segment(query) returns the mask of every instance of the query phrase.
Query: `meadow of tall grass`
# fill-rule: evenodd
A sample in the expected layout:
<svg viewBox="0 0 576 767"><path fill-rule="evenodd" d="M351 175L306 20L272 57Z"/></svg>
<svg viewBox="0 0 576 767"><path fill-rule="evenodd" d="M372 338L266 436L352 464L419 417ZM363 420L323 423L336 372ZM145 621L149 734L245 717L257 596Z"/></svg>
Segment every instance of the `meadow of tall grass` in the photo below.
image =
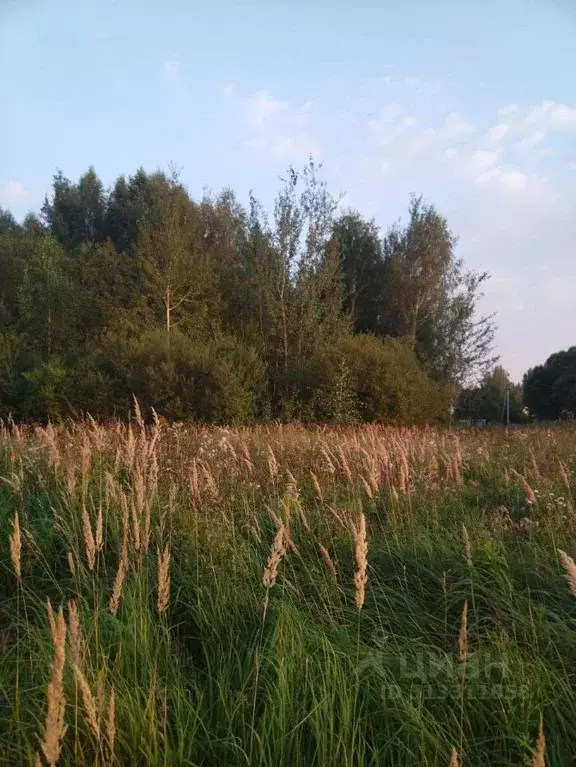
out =
<svg viewBox="0 0 576 767"><path fill-rule="evenodd" d="M570 765L576 763L576 432L573 425L502 430L397 429L371 426L341 429L275 425L231 430L143 422L137 408L131 423L100 425L92 421L41 428L3 424L0 433L0 763L4 765L323 765Z"/></svg>

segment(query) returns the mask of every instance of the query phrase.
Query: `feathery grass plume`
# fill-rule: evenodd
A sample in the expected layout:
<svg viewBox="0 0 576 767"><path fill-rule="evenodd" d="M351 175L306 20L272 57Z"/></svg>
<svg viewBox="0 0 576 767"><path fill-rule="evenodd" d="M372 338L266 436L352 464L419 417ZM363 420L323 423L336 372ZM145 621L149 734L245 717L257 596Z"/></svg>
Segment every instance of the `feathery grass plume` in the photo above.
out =
<svg viewBox="0 0 576 767"><path fill-rule="evenodd" d="M200 495L199 479L197 462L194 457L191 462L189 473L189 486L193 496L196 500L200 500Z"/></svg>
<svg viewBox="0 0 576 767"><path fill-rule="evenodd" d="M124 580L126 575L128 560L128 530L127 507L123 507L123 535L121 555L116 575L112 593L109 603L108 610L112 615L116 615L119 606Z"/></svg>
<svg viewBox="0 0 576 767"><path fill-rule="evenodd" d="M410 474L410 470L406 451L402 451L400 455L400 489L405 495L409 495L411 491Z"/></svg>
<svg viewBox="0 0 576 767"><path fill-rule="evenodd" d="M285 525L281 524L276 534L267 563L266 567L263 574L262 583L268 589L272 587L276 582L279 564L286 554L288 537Z"/></svg>
<svg viewBox="0 0 576 767"><path fill-rule="evenodd" d="M138 515L137 503L132 498L130 506L132 515L132 519L133 541L135 550L138 551L140 550L140 523Z"/></svg>
<svg viewBox="0 0 576 767"><path fill-rule="evenodd" d="M465 549L465 553L468 566L472 566L471 544L468 532L466 526L462 523L462 530L464 542Z"/></svg>
<svg viewBox="0 0 576 767"><path fill-rule="evenodd" d="M96 710L99 723L102 719L104 711L105 697L105 672L102 668L98 673L97 679L96 694Z"/></svg>
<svg viewBox="0 0 576 767"><path fill-rule="evenodd" d="M328 551L321 543L320 545L320 549L324 560L330 571L333 578L336 583L337 580L337 568Z"/></svg>
<svg viewBox="0 0 576 767"><path fill-rule="evenodd" d="M69 629L68 633L69 639L71 659L74 664L82 667L86 649L86 642L82 631L79 611L74 601L69 601L68 605L69 625Z"/></svg>
<svg viewBox="0 0 576 767"><path fill-rule="evenodd" d="M170 551L167 544L161 554L159 549L157 553L158 561L158 589L157 608L160 613L165 612L169 604L170 594L170 576L169 572L170 560Z"/></svg>
<svg viewBox="0 0 576 767"><path fill-rule="evenodd" d="M451 752L451 756L450 760L449 767L460 767L461 763L460 762L459 755L457 749L453 747Z"/></svg>
<svg viewBox="0 0 576 767"><path fill-rule="evenodd" d="M109 698L108 707L108 713L106 721L106 735L110 754L113 755L114 751L114 745L116 728L115 721L115 692L113 687L112 687Z"/></svg>
<svg viewBox="0 0 576 767"><path fill-rule="evenodd" d="M54 471L58 468L61 458L56 439L56 433L53 425L50 422L44 431L44 435L49 448L49 465Z"/></svg>
<svg viewBox="0 0 576 767"><path fill-rule="evenodd" d="M536 456L532 447L530 447L529 453L530 451L531 461L532 471L535 478L538 479L541 477L540 471L538 466Z"/></svg>
<svg viewBox="0 0 576 767"><path fill-rule="evenodd" d="M570 489L570 480L567 468L561 459L559 462L559 470L560 476L567 489L571 490Z"/></svg>
<svg viewBox="0 0 576 767"><path fill-rule="evenodd" d="M322 490L319 483L317 476L314 472L310 472L311 477L314 490L320 501L323 502L323 497Z"/></svg>
<svg viewBox="0 0 576 767"><path fill-rule="evenodd" d="M570 556L562 550L558 549L563 566L565 570L566 578L568 582L571 593L576 597L576 564Z"/></svg>
<svg viewBox="0 0 576 767"><path fill-rule="evenodd" d="M518 472L514 469L510 467L510 473L514 475L520 482L522 486L525 493L526 498L526 502L530 505L536 504L537 499L533 489L522 474Z"/></svg>
<svg viewBox="0 0 576 767"><path fill-rule="evenodd" d="M75 466L69 461L66 466L66 485L68 493L71 498L74 497L77 483L76 472Z"/></svg>
<svg viewBox="0 0 576 767"><path fill-rule="evenodd" d="M357 568L354 575L355 589L355 599L357 607L361 609L365 600L365 592L367 581L367 549L366 524L365 515L361 513L358 527L353 528L355 543L355 553Z"/></svg>
<svg viewBox="0 0 576 767"><path fill-rule="evenodd" d="M338 448L338 452L339 462L346 477L350 481L352 478L352 473L348 464L341 442Z"/></svg>
<svg viewBox="0 0 576 767"><path fill-rule="evenodd" d="M327 449L323 446L320 451L326 461L328 470L330 474L335 475L335 467L331 457Z"/></svg>
<svg viewBox="0 0 576 767"><path fill-rule="evenodd" d="M100 741L100 729L98 721L97 708L95 700L89 685L84 675L81 670L76 664L72 664L74 675L81 692L85 715L87 721L97 740Z"/></svg>
<svg viewBox="0 0 576 767"><path fill-rule="evenodd" d="M73 555L71 551L67 551L67 559L69 568L72 575L73 576L75 576L76 572L76 570Z"/></svg>
<svg viewBox="0 0 576 767"><path fill-rule="evenodd" d="M136 422L142 431L144 430L144 422L141 413L140 407L137 399L135 395L133 395L133 402L134 414Z"/></svg>
<svg viewBox="0 0 576 767"><path fill-rule="evenodd" d="M278 463L274 453L270 444L268 444L268 454L267 461L269 474L271 479L275 479L278 473L279 469Z"/></svg>
<svg viewBox="0 0 576 767"><path fill-rule="evenodd" d="M343 528L346 528L347 526L345 521L341 514L337 511L331 506L327 505L326 508Z"/></svg>
<svg viewBox="0 0 576 767"><path fill-rule="evenodd" d="M465 661L468 655L468 600L465 600L461 616L461 623L458 641L459 654L460 660Z"/></svg>
<svg viewBox="0 0 576 767"><path fill-rule="evenodd" d="M286 499L288 503L298 500L299 496L299 490L297 482L294 476L291 471L287 468L286 472L288 480L285 492Z"/></svg>
<svg viewBox="0 0 576 767"><path fill-rule="evenodd" d="M96 522L96 532L95 543L97 552L101 552L103 545L103 514L102 505L100 504Z"/></svg>
<svg viewBox="0 0 576 767"><path fill-rule="evenodd" d="M14 573L19 581L21 578L21 551L22 545L18 511L16 511L12 522L12 532L9 537L10 552Z"/></svg>
<svg viewBox="0 0 576 767"><path fill-rule="evenodd" d="M532 767L545 767L545 752L546 748L545 737L543 726L543 718L541 713L540 719L536 749L536 751L531 763Z"/></svg>
<svg viewBox="0 0 576 767"><path fill-rule="evenodd" d="M56 764L60 756L62 740L65 734L66 728L64 721L66 701L63 690L63 676L65 661L65 650L66 628L62 607L60 607L57 618L54 616L49 600L47 604L48 615L54 647L54 659L51 669L51 675L47 690L47 700L48 706L44 731L44 738L40 744L46 760L51 767Z"/></svg>
<svg viewBox="0 0 576 767"><path fill-rule="evenodd" d="M87 488L92 455L91 443L86 433L83 437L81 451L81 468L83 492L85 492Z"/></svg>
<svg viewBox="0 0 576 767"><path fill-rule="evenodd" d="M360 476L360 477L362 485L367 495L370 499L373 499L373 489L363 475Z"/></svg>
<svg viewBox="0 0 576 767"><path fill-rule="evenodd" d="M89 516L84 502L82 505L82 520L85 548L86 554L90 571L93 570L95 564L96 554L96 546L93 535Z"/></svg>
<svg viewBox="0 0 576 767"><path fill-rule="evenodd" d="M133 433L132 429L131 424L128 424L127 431L127 436L125 442L124 456L126 468L131 471L134 461L136 453L136 444Z"/></svg>

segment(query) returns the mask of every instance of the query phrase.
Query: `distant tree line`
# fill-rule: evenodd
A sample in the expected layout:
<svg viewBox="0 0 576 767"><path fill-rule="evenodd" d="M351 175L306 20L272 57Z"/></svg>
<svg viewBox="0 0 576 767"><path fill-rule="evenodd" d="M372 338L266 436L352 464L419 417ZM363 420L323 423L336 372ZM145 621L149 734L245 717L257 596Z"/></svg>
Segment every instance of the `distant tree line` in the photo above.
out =
<svg viewBox="0 0 576 767"><path fill-rule="evenodd" d="M544 364L532 368L525 374L523 382L524 402L528 410L536 418L545 420L562 419L573 419L576 414L576 345L565 351L561 351L551 355Z"/></svg>
<svg viewBox="0 0 576 767"><path fill-rule="evenodd" d="M374 223L355 211L341 212L312 160L301 172L289 168L269 215L253 196L245 209L230 190L193 201L176 174L136 172L132 177L120 176L108 191L91 168L75 184L58 172L39 216L31 213L19 224L8 211L0 211L0 416L34 420L90 413L95 417L125 416L133 395L168 418L219 423L246 423L273 418L348 423L367 421L414 423L447 420L456 391L468 380L493 368L494 318L478 316L477 304L486 274L469 271L453 252L456 241L444 218L418 196L410 199L407 220L382 235Z"/></svg>

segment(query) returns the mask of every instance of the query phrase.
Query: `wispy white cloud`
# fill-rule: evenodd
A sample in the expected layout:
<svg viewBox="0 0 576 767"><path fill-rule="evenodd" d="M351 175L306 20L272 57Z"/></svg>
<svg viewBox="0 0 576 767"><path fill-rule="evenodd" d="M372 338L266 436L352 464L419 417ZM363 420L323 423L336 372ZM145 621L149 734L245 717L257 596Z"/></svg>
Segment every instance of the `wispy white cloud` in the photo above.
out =
<svg viewBox="0 0 576 767"><path fill-rule="evenodd" d="M539 105L531 108L526 117L527 124L543 124L549 127L550 130L561 131L568 131L576 129L576 109L565 104L560 104L550 100L545 100Z"/></svg>
<svg viewBox="0 0 576 767"><path fill-rule="evenodd" d="M240 116L248 134L245 143L246 147L253 151L285 161L301 161L312 155L319 158L324 151L312 134L311 125L312 102L307 102L300 105L293 105L286 101L275 98L265 89L256 92L245 97L237 95L234 88L227 87L225 96L239 108Z"/></svg>
<svg viewBox="0 0 576 767"><path fill-rule="evenodd" d="M497 146L509 132L511 127L509 123L502 122L495 125L487 131L484 141L485 145L490 146L488 147Z"/></svg>
<svg viewBox="0 0 576 767"><path fill-rule="evenodd" d="M473 171L484 171L488 168L490 168L496 164L500 156L500 151L496 150L476 150L472 155L470 162L470 166Z"/></svg>
<svg viewBox="0 0 576 767"><path fill-rule="evenodd" d="M28 196L28 193L23 184L17 181L9 181L2 187L2 197L8 202L14 202L22 200Z"/></svg>
<svg viewBox="0 0 576 767"><path fill-rule="evenodd" d="M162 65L162 77L166 87L177 92L181 92L185 91L185 85L182 73L181 65L176 56L172 58L167 60Z"/></svg>
<svg viewBox="0 0 576 767"><path fill-rule="evenodd" d="M163 67L163 73L166 78L170 79L174 79L180 77L180 64L175 60L172 60L164 62Z"/></svg>
<svg viewBox="0 0 576 767"><path fill-rule="evenodd" d="M562 157L561 132L572 130L575 108L548 100L535 104L509 104L484 117L472 119L463 111L432 104L418 91L419 85L396 75L389 91L375 78L357 94L348 93L345 107L289 103L264 90L242 98L230 87L224 95L238 108L238 115L246 131L248 145L273 161L299 160L316 151L321 138L325 170L333 187L347 192L345 201L386 226L399 214L410 191L421 191L440 208L459 237L458 253L473 268L491 271L497 278L488 282L482 311L497 311L500 328L497 343L504 363L516 379L550 353L551 336L558 349L572 341L576 328L573 304L576 291L576 267L567 256L576 237L576 204L563 174L567 166L576 172L576 156ZM554 159L543 168L542 160L554 147ZM540 269L545 257L547 272ZM530 344L520 342L529 335Z"/></svg>
<svg viewBox="0 0 576 767"><path fill-rule="evenodd" d="M546 137L548 133L546 129L541 128L534 131L519 141L516 145L516 149L520 151L529 151L540 145Z"/></svg>

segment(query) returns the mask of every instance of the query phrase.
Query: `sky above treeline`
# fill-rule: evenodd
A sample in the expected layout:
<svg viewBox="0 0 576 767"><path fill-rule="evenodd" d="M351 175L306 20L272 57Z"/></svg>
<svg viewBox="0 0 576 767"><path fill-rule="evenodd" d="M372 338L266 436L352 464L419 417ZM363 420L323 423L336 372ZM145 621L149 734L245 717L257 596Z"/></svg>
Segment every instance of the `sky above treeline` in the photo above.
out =
<svg viewBox="0 0 576 767"><path fill-rule="evenodd" d="M576 8L574 0L448 0L403 2L268 0L203 4L177 0L0 0L0 107L0 203L20 219L30 210L38 211L57 167L74 180L92 164L106 186L122 173L176 166L193 196L230 185L245 202L251 189L269 208L281 174L290 165L301 166L310 155L323 163L323 173L334 193L344 195L340 206L356 208L385 228L404 215L410 192L422 193L446 218L459 239L457 253L469 266L492 274L482 305L484 312L498 312L497 351L514 380L555 351L576 344Z"/></svg>

